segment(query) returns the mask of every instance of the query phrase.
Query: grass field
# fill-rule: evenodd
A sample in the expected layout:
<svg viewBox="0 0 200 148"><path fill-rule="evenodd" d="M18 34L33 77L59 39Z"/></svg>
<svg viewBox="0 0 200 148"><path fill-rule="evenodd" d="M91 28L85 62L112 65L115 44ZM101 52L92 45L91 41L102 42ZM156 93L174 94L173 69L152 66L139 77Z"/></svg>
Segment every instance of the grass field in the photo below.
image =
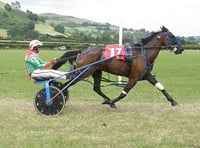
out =
<svg viewBox="0 0 200 148"><path fill-rule="evenodd" d="M150 148L177 148L200 147L200 126L199 122L200 118L200 88L199 90L200 79L199 75L200 71L200 51L186 51L181 55L176 55L172 54L168 51L161 51L155 63L153 72L169 93L181 105L177 107L171 107L170 104L158 90L145 81L140 82L133 88L125 99L116 104L118 109L112 109L107 106L101 105L101 98L92 91L92 85L85 82L81 82L69 89L70 95L69 99L63 112L58 116L42 116L36 113L34 109L33 102L34 95L42 86L38 85L34 85L33 81L28 79L25 74L24 67L24 57L25 51L21 50L0 50L0 79L1 77L0 94L0 147L4 148L28 148L45 148L65 147L80 148L120 148L124 147L129 148L137 147ZM45 60L61 56L64 52L56 51L41 51L40 56ZM111 87L104 87L103 89L109 96L114 97L119 94L121 88L113 86ZM69 69L67 64L60 69L63 70Z"/></svg>

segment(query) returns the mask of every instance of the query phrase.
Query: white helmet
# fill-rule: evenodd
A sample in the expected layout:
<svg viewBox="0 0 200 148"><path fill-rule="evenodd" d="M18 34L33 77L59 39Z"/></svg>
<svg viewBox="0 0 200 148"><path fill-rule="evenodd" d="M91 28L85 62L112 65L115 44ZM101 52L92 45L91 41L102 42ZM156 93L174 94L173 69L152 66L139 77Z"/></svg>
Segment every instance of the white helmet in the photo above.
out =
<svg viewBox="0 0 200 148"><path fill-rule="evenodd" d="M44 44L38 40L32 40L29 44L29 49L32 50L35 48L33 47L41 46Z"/></svg>

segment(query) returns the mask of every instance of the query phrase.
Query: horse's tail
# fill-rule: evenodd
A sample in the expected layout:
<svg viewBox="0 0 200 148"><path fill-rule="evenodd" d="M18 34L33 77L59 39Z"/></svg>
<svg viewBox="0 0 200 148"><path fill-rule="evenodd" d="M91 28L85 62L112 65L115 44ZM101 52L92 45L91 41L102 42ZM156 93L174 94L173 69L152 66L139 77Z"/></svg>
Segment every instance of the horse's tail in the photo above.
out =
<svg viewBox="0 0 200 148"><path fill-rule="evenodd" d="M72 66L73 64L73 63L76 59L78 54L80 54L82 50L72 50L74 51L69 51L64 53L58 60L59 61L50 68L57 70L59 68L68 61Z"/></svg>

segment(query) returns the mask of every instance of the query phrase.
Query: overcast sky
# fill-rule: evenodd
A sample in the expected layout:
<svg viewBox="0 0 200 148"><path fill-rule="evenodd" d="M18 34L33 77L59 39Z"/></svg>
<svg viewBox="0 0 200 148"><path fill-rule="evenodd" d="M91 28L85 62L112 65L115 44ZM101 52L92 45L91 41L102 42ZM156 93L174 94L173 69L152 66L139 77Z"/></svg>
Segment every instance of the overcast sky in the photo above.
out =
<svg viewBox="0 0 200 148"><path fill-rule="evenodd" d="M72 16L91 20L103 23L107 22L111 24L120 25L121 20L124 27L128 28L139 29L143 28L149 31L158 31L163 24L166 27L173 33L180 36L200 36L200 0L18 0L21 5L21 9L25 11L28 9L34 13L54 13L62 15L68 15ZM0 0L7 3L9 3L17 0Z"/></svg>

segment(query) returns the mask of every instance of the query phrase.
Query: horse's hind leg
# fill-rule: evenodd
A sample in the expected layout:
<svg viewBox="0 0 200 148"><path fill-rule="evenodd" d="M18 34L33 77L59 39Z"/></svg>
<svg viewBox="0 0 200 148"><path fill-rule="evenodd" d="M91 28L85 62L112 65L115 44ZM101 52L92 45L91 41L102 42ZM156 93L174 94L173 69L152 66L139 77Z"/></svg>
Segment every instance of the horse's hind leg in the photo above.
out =
<svg viewBox="0 0 200 148"><path fill-rule="evenodd" d="M110 102L110 98L107 96L102 92L100 86L101 88L100 84L101 86L101 81L102 71L98 70L97 70L92 74L94 81L93 90L102 97L103 97L104 100L103 100L102 104L109 104Z"/></svg>
<svg viewBox="0 0 200 148"><path fill-rule="evenodd" d="M136 85L138 78L132 79L129 78L129 80L127 84L126 85L123 90L117 98L110 100L110 105L112 108L116 108L115 103L124 98L125 96L126 98L126 96L131 89Z"/></svg>
<svg viewBox="0 0 200 148"><path fill-rule="evenodd" d="M162 84L156 80L156 78L150 74L149 73L146 77L147 80L159 90L160 90L167 99L171 104L173 106L179 105L178 104L167 92Z"/></svg>

